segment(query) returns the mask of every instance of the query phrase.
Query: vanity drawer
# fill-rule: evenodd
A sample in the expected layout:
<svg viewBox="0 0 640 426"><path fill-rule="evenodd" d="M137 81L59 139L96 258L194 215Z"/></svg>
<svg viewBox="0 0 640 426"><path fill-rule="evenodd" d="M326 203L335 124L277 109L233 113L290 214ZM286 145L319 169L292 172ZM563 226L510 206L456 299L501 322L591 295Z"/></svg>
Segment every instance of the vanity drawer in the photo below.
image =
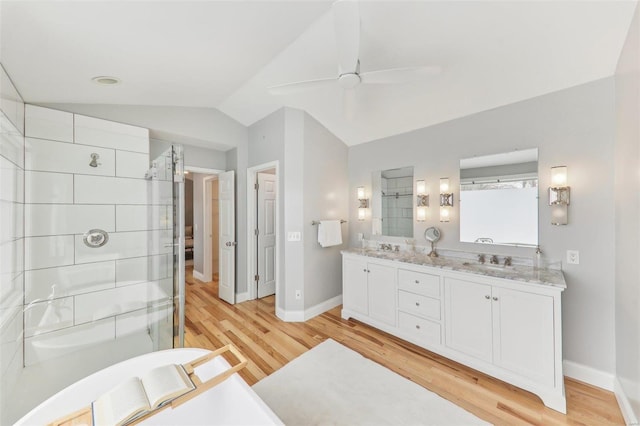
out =
<svg viewBox="0 0 640 426"><path fill-rule="evenodd" d="M404 291L399 291L399 310L418 316L440 320L440 300Z"/></svg>
<svg viewBox="0 0 640 426"><path fill-rule="evenodd" d="M417 340L427 343L434 344L441 344L441 339L440 324L402 312L399 312L399 328L404 332L413 336Z"/></svg>
<svg viewBox="0 0 640 426"><path fill-rule="evenodd" d="M400 269L398 273L399 288L410 292L432 297L440 297L440 276L423 273Z"/></svg>

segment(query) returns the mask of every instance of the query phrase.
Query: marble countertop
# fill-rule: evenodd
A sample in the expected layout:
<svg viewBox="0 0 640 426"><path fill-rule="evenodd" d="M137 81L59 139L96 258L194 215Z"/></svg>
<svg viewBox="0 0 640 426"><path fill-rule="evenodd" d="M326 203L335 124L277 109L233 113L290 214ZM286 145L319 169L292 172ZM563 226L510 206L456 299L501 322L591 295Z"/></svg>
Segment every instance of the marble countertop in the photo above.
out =
<svg viewBox="0 0 640 426"><path fill-rule="evenodd" d="M564 276L561 270L536 268L520 265L508 266L484 264L464 259L449 257L442 257L432 258L423 253L405 251L395 252L383 251L372 249L349 248L340 252L344 254L352 254L399 262L463 272L530 283L566 288Z"/></svg>

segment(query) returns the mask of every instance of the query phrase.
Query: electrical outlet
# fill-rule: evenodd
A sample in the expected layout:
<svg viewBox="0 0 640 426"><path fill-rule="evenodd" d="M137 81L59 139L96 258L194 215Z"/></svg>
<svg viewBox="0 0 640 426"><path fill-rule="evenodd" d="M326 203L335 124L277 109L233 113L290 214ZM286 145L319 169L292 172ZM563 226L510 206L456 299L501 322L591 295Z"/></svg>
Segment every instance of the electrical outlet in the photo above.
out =
<svg viewBox="0 0 640 426"><path fill-rule="evenodd" d="M301 300L301 290L296 290L295 294L295 298L299 300L300 298Z"/></svg>
<svg viewBox="0 0 640 426"><path fill-rule="evenodd" d="M288 235L287 240L290 241L301 241L301 232L288 232Z"/></svg>
<svg viewBox="0 0 640 426"><path fill-rule="evenodd" d="M567 263L570 264L579 264L579 251L575 250L567 250Z"/></svg>

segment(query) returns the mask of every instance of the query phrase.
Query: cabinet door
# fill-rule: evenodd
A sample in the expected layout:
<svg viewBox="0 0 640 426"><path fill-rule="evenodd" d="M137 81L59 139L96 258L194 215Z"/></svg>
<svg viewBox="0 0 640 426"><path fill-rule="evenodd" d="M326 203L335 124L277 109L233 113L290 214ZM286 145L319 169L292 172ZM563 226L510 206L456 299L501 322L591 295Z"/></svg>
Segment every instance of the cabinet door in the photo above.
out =
<svg viewBox="0 0 640 426"><path fill-rule="evenodd" d="M349 310L368 315L368 309L367 262L363 260L349 258L345 258L343 264L343 308Z"/></svg>
<svg viewBox="0 0 640 426"><path fill-rule="evenodd" d="M369 316L372 318L393 326L396 326L396 296L397 292L396 279L396 269L392 267L373 264L369 263L368 266L369 273L368 279L369 301Z"/></svg>
<svg viewBox="0 0 640 426"><path fill-rule="evenodd" d="M450 348L491 363L493 347L492 335L493 331L492 314L491 286L450 278L445 278L445 292L446 346Z"/></svg>
<svg viewBox="0 0 640 426"><path fill-rule="evenodd" d="M501 367L545 385L555 386L554 371L554 302L553 297L508 289L493 287L494 340L494 362Z"/></svg>

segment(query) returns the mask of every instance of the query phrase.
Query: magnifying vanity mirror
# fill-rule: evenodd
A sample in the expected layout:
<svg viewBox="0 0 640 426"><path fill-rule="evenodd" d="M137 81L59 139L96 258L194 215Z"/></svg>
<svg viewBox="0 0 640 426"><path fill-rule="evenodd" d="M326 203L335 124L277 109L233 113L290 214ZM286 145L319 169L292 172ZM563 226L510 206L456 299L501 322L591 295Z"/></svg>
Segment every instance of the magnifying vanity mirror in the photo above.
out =
<svg viewBox="0 0 640 426"><path fill-rule="evenodd" d="M371 202L373 235L378 235L413 238L413 233L413 166L372 172L372 193Z"/></svg>
<svg viewBox="0 0 640 426"><path fill-rule="evenodd" d="M439 240L441 235L440 230L434 227L430 227L425 230L424 235L425 240L431 243L431 252L427 256L434 257L439 257L435 249L435 243Z"/></svg>
<svg viewBox="0 0 640 426"><path fill-rule="evenodd" d="M538 246L538 149L527 149L498 154L469 158L460 160L460 241L478 243L519 246Z"/></svg>

